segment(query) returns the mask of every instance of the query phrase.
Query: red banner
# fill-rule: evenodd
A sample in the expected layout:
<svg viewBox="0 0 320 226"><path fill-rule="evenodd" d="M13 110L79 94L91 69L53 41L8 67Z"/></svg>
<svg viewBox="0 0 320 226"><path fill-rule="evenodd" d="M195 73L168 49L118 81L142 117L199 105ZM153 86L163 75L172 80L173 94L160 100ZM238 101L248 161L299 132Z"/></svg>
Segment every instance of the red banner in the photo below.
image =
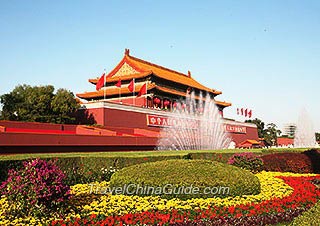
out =
<svg viewBox="0 0 320 226"><path fill-rule="evenodd" d="M164 116L154 115L147 115L147 124L148 126L161 127L185 127L193 129L198 129L199 127L199 121L193 119L183 118L172 118ZM237 133L246 134L246 127L244 126L225 124L225 130L230 133Z"/></svg>
<svg viewBox="0 0 320 226"><path fill-rule="evenodd" d="M244 126L239 126L235 125L225 124L226 131L232 133L239 133L246 134L246 127Z"/></svg>
<svg viewBox="0 0 320 226"><path fill-rule="evenodd" d="M148 126L163 127L185 127L185 125L188 125L188 128L195 129L199 128L198 127L198 123L196 120L184 118L170 118L165 116L151 115L147 115L147 124Z"/></svg>

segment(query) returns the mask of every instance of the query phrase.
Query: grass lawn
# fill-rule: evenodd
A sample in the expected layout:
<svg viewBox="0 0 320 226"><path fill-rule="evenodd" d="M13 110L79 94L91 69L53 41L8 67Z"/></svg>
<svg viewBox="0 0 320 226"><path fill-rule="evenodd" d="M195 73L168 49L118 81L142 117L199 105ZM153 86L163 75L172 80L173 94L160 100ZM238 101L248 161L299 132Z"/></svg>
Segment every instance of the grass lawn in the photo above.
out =
<svg viewBox="0 0 320 226"><path fill-rule="evenodd" d="M286 152L302 152L308 149L305 148L279 148L275 149L238 149L216 150L194 150L172 151L131 151L123 152L125 151L119 152L79 152L57 153L39 153L17 154L12 154L0 155L0 160L17 160L33 158L56 158L63 157L61 158L76 157L101 157L112 158L116 157L135 158L140 157L163 156L181 156L186 155L190 153L235 153L246 152L263 153Z"/></svg>

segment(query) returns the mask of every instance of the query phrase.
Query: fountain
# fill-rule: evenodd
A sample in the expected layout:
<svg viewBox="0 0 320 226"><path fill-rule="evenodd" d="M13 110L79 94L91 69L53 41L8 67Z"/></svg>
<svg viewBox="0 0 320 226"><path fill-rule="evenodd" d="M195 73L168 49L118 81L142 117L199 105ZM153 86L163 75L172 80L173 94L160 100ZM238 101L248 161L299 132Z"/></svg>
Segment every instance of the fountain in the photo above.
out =
<svg viewBox="0 0 320 226"><path fill-rule="evenodd" d="M297 125L295 135L294 142L294 146L300 148L306 148L304 147L310 148L317 147L317 143L315 137L315 130L314 130L312 122L308 115L307 110L303 109L300 114Z"/></svg>
<svg viewBox="0 0 320 226"><path fill-rule="evenodd" d="M229 147L231 142L229 135L225 130L223 120L213 99L207 94L204 102L203 99L202 93L199 94L199 100L197 104L194 92L191 92L191 94L187 94L185 102L177 105L177 110L175 110L169 118L170 124L173 125L162 129L160 138L157 146L158 150L204 150L225 149Z"/></svg>

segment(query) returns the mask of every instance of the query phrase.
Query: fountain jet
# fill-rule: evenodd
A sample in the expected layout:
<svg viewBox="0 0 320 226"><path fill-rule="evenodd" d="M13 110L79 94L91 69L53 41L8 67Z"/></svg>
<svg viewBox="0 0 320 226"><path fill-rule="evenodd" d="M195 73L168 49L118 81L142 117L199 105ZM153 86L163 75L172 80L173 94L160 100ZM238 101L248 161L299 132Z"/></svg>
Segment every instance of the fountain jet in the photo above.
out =
<svg viewBox="0 0 320 226"><path fill-rule="evenodd" d="M302 108L302 110L299 117L296 129L294 141L294 146L300 148L310 148L317 147L316 139L315 138L315 131L313 127L313 124L306 110Z"/></svg>
<svg viewBox="0 0 320 226"><path fill-rule="evenodd" d="M169 118L171 121L173 126L164 128L162 129L160 138L157 146L158 150L206 150L225 149L229 147L231 142L231 139L225 129L222 118L216 105L213 99L207 94L205 99L201 92L197 100L193 91L191 94L187 94L186 102L178 105L176 109Z"/></svg>

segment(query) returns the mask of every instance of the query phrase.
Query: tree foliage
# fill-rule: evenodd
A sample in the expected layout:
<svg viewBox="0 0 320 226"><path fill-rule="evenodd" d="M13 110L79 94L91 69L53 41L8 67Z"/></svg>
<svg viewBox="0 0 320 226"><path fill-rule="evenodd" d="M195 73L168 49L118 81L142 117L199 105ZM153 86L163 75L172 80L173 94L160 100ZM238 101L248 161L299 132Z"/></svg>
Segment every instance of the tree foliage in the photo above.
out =
<svg viewBox="0 0 320 226"><path fill-rule="evenodd" d="M1 119L7 120L40 122L61 123L75 123L75 112L80 106L77 102L72 92L64 89L59 89L55 94L53 85L41 86L20 85L16 87L9 93L0 96L0 101L2 105Z"/></svg>
<svg viewBox="0 0 320 226"><path fill-rule="evenodd" d="M267 127L264 131L264 138L267 143L272 146L277 145L277 137L280 136L281 132L274 123L270 123L266 125L268 126Z"/></svg>
<svg viewBox="0 0 320 226"><path fill-rule="evenodd" d="M320 141L320 133L316 133L315 136L316 134L316 140L319 141Z"/></svg>
<svg viewBox="0 0 320 226"><path fill-rule="evenodd" d="M277 138L281 133L281 132L274 123L270 123L265 126L265 123L261 120L257 118L256 118L252 120L246 120L245 122L256 124L258 132L258 136L261 138L263 138L267 144L268 145L270 146L277 145Z"/></svg>
<svg viewBox="0 0 320 226"><path fill-rule="evenodd" d="M252 120L250 119L251 120L247 120L244 122L252 123L256 125L257 126L258 134L259 137L262 138L264 137L264 131L265 123L261 120L257 118L256 118Z"/></svg>

